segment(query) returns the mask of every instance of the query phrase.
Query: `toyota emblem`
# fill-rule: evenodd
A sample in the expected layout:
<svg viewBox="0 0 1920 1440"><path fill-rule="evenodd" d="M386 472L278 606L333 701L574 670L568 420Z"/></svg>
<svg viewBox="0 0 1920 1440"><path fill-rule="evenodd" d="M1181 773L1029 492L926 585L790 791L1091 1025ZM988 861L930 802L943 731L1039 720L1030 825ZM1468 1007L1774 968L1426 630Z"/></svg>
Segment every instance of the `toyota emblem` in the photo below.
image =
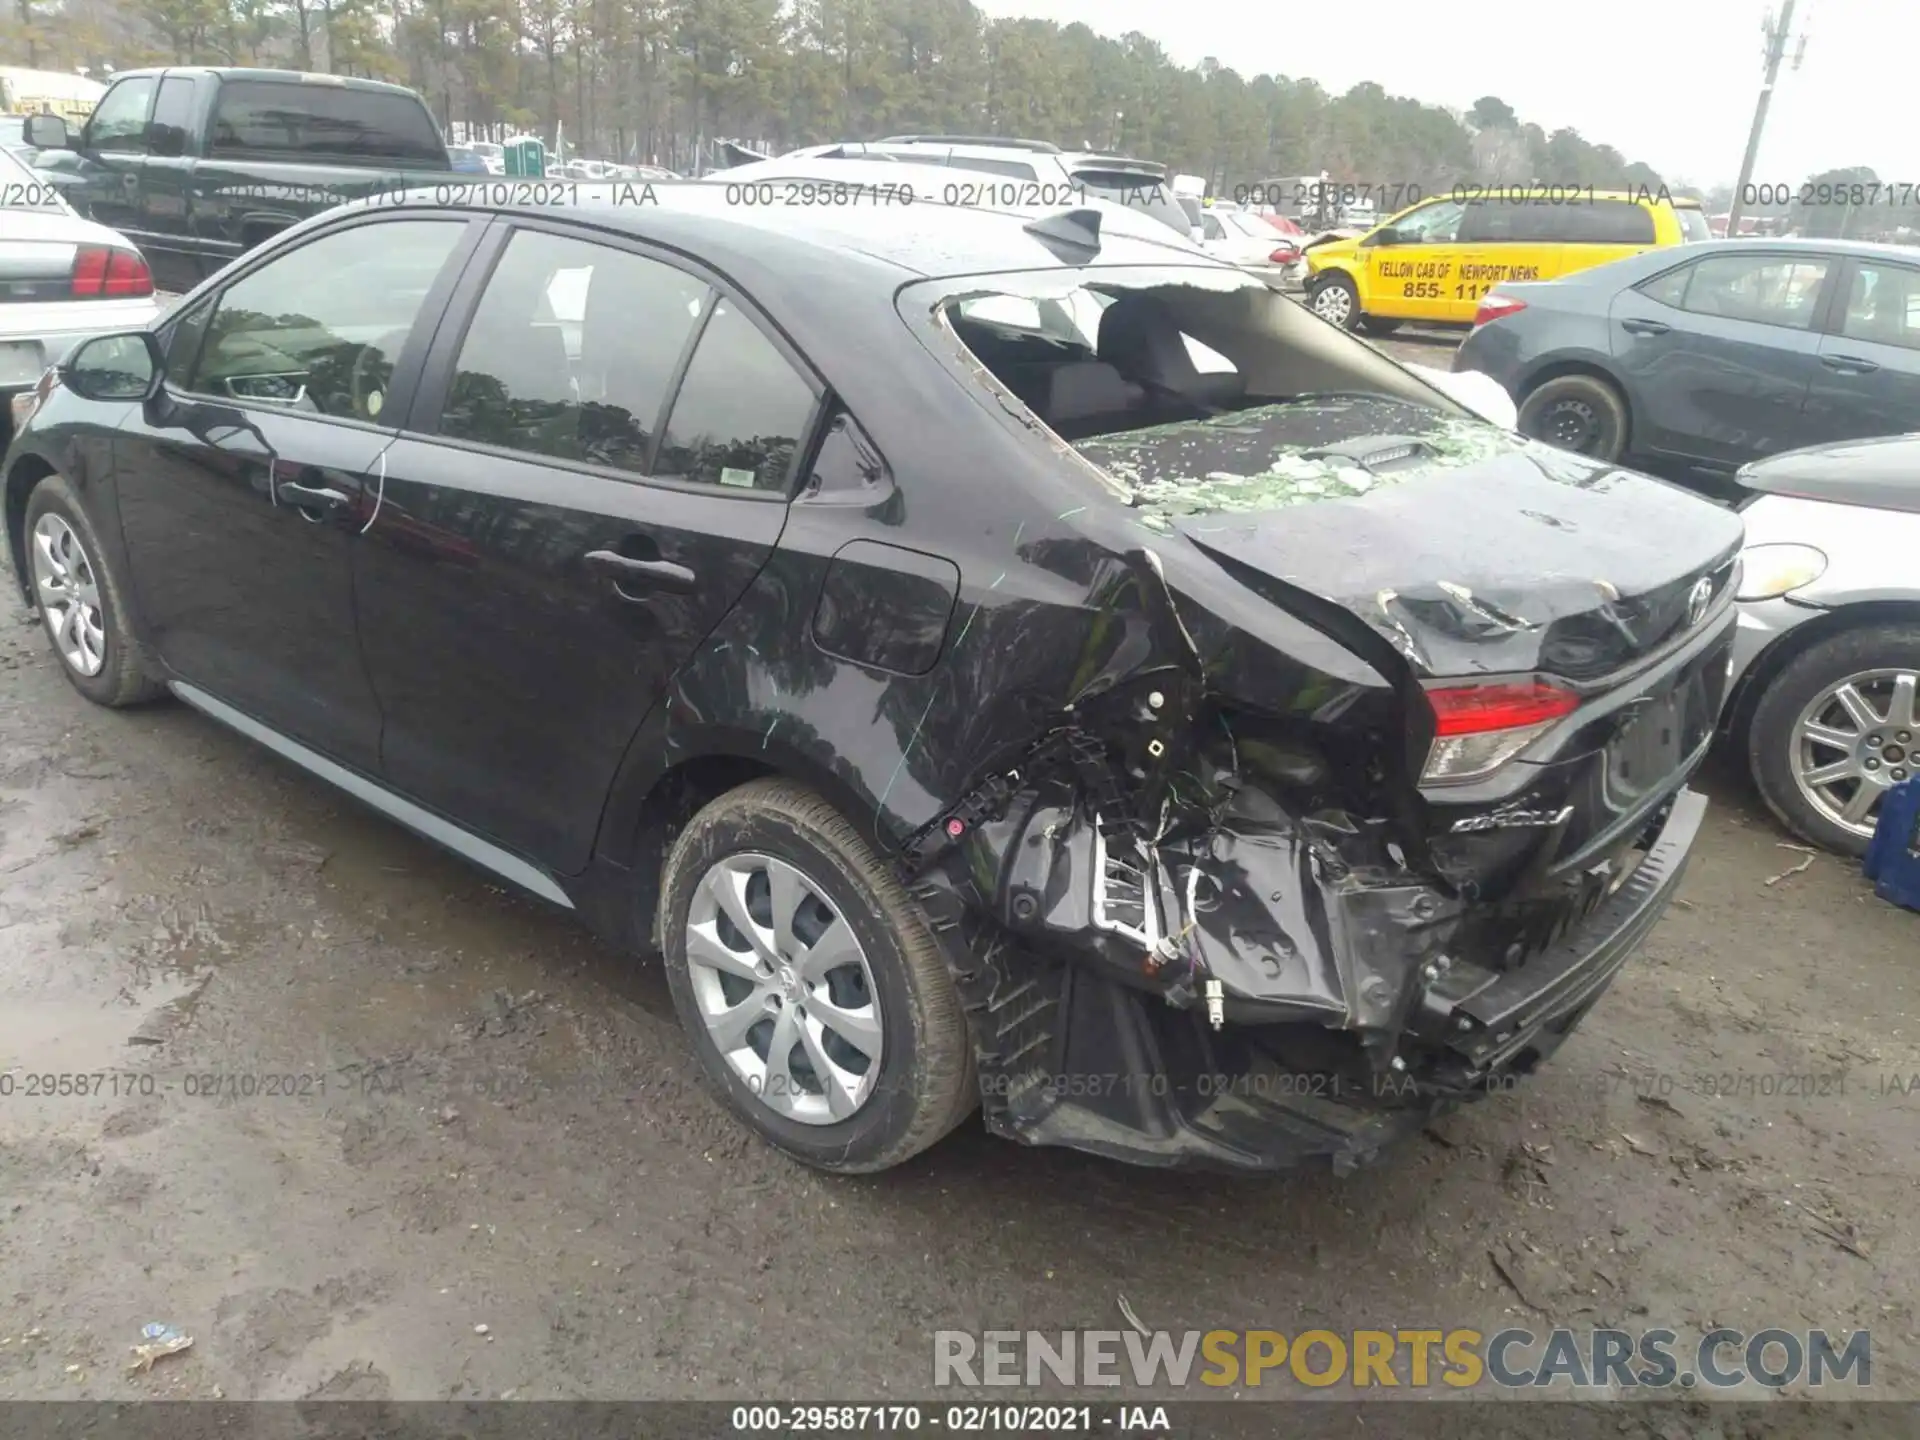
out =
<svg viewBox="0 0 1920 1440"><path fill-rule="evenodd" d="M1686 611L1686 622L1689 627L1698 624L1707 612L1713 595L1713 584L1711 578L1704 577L1696 582L1688 596Z"/></svg>

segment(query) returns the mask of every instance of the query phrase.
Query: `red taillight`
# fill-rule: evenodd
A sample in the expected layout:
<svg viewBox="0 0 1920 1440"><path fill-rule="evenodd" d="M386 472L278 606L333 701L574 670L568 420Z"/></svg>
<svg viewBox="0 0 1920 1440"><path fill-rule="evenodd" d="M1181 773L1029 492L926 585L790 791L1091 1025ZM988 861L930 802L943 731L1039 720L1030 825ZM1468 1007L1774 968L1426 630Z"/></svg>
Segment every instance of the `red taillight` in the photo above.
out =
<svg viewBox="0 0 1920 1440"><path fill-rule="evenodd" d="M1475 327L1512 315L1527 308L1526 302L1509 296L1489 294L1480 301L1474 319Z"/></svg>
<svg viewBox="0 0 1920 1440"><path fill-rule="evenodd" d="M1296 247L1285 245L1274 250L1269 258L1269 263L1280 264L1288 264L1297 260L1301 253Z"/></svg>
<svg viewBox="0 0 1920 1440"><path fill-rule="evenodd" d="M1458 782L1484 777L1525 748L1543 728L1579 708L1579 696L1546 682L1534 680L1432 688L1425 692L1434 716L1434 740L1421 777L1428 783Z"/></svg>
<svg viewBox="0 0 1920 1440"><path fill-rule="evenodd" d="M135 251L105 246L84 245L77 248L71 274L70 293L77 298L132 298L148 296L154 293L152 275L144 259Z"/></svg>
<svg viewBox="0 0 1920 1440"><path fill-rule="evenodd" d="M1439 688L1427 690L1427 697L1434 712L1436 736L1452 736L1532 726L1564 716L1579 706L1578 697L1570 692L1539 681Z"/></svg>

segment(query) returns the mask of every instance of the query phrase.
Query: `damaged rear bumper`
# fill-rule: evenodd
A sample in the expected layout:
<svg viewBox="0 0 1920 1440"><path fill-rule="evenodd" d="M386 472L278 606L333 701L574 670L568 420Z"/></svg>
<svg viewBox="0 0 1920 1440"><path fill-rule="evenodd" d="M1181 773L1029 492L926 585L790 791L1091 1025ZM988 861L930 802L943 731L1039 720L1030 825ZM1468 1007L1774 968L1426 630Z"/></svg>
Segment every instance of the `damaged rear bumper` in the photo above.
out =
<svg viewBox="0 0 1920 1440"><path fill-rule="evenodd" d="M1638 864L1570 931L1511 970L1450 961L1419 991L1391 1059L1367 1053L1347 1035L1297 1023L1208 1025L1196 1008L1179 1009L1098 969L1037 954L997 926L979 926L938 883L915 888L939 930L973 1024L987 1124L994 1132L1029 1144L1065 1146L1140 1164L1262 1172L1325 1160L1339 1173L1367 1163L1441 1113L1531 1069L1558 1049L1660 918L1680 883L1707 806L1702 796L1682 788L1651 823Z"/></svg>

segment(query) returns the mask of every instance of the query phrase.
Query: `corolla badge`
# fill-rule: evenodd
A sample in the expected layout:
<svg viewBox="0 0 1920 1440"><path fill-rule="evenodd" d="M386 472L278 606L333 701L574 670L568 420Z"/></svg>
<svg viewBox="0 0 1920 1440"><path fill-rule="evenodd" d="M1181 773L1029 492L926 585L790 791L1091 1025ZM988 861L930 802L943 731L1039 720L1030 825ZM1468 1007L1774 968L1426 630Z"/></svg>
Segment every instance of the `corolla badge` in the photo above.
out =
<svg viewBox="0 0 1920 1440"><path fill-rule="evenodd" d="M1697 624L1705 616L1713 596L1713 584L1711 578L1705 576L1696 582L1688 596L1686 608L1686 622L1689 627Z"/></svg>

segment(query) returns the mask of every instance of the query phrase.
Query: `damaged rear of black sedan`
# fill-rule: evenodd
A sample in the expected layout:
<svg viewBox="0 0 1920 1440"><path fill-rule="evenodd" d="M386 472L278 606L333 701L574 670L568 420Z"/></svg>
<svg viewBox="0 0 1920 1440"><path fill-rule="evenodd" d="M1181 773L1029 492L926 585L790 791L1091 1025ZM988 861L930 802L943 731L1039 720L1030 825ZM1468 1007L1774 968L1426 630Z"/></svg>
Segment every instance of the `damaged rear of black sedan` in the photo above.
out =
<svg viewBox="0 0 1920 1440"><path fill-rule="evenodd" d="M943 936L972 1022L988 1124L999 1134L1147 1163L1266 1169L1318 1158L1349 1170L1443 1109L1510 1082L1550 1056L1596 1001L1674 895L1705 807L1684 785L1708 747L1728 668L1739 521L1662 483L1532 444L1463 414L1419 382L1258 285L1090 269L910 287L900 309L931 347L957 347L974 380L1091 492L1066 557L1093 622L1056 661L1073 678L1033 735L911 839L901 870Z"/></svg>
<svg viewBox="0 0 1920 1440"><path fill-rule="evenodd" d="M772 1144L826 1170L879 1171L927 1148L979 1107L995 1134L1152 1164L1264 1170L1310 1161L1351 1169L1444 1109L1525 1074L1564 1041L1660 917L1680 880L1704 805L1685 785L1708 746L1728 669L1741 521L1673 486L1507 434L1256 279L1098 205L1040 218L957 207L743 207L694 182L638 207L611 196L565 209L345 207L294 228L187 298L157 332L99 340L42 383L6 461L5 516L14 568L75 688L99 705L127 706L163 689L635 951L657 950L695 1055L737 1113ZM401 288L408 321L355 309Z"/></svg>

